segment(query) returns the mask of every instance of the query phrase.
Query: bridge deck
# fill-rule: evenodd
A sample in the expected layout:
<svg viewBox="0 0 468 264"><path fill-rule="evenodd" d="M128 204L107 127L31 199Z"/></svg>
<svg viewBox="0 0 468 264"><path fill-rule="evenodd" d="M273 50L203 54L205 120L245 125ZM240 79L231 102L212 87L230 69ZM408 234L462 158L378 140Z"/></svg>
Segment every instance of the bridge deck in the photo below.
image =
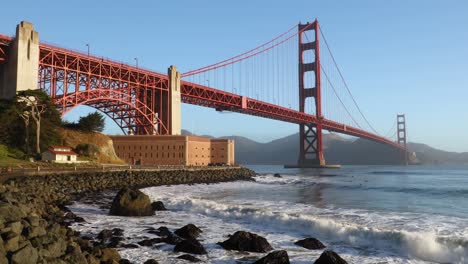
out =
<svg viewBox="0 0 468 264"><path fill-rule="evenodd" d="M208 87L190 82L181 81L181 90L182 102L222 110L230 111L297 124L316 124L320 122L326 130L363 138L382 143L398 149L404 149L404 147L381 136L350 126L326 119L319 120L316 116L280 106ZM52 53L61 55L67 61L75 63L77 68L82 67L84 74L90 74L91 67L85 65L99 65L98 69L100 75L105 75L108 80L119 80L122 75L128 76L128 82L132 85L140 85L144 84L147 89L167 89L169 79L167 75L107 59L102 58L71 50L47 44L40 43L40 60ZM0 35L0 46L8 45L12 38L4 35ZM64 94L55 96L57 103L62 104L61 98L66 97L78 91L68 93L65 90ZM55 62L48 65L54 67ZM104 72L103 69L109 69Z"/></svg>

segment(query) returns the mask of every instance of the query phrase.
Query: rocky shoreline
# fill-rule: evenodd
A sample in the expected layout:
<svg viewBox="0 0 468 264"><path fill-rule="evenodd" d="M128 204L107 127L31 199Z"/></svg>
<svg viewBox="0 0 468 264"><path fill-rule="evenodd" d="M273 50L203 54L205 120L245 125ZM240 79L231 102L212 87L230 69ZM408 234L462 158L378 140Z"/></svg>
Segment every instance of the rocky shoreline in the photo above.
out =
<svg viewBox="0 0 468 264"><path fill-rule="evenodd" d="M155 171L143 170L100 172L89 172L73 174L55 174L40 176L16 177L5 180L0 186L0 264L17 263L119 263L120 257L116 250L105 245L94 244L90 238L81 237L80 233L69 228L70 223L84 221L68 210L67 206L73 201L88 194L108 190L115 190L125 187L141 188L151 186L185 184L212 183L241 180L251 180L255 173L247 168L226 168L224 169L177 170L159 170Z"/></svg>

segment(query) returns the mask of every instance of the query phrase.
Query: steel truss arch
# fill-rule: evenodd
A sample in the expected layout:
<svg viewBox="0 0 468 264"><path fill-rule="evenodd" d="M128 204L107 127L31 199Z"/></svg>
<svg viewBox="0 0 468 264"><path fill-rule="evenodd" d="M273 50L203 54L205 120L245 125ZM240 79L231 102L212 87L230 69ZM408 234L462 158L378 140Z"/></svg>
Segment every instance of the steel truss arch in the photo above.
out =
<svg viewBox="0 0 468 264"><path fill-rule="evenodd" d="M62 108L61 112L63 116L74 108L80 105L86 105L97 109L109 116L126 134L125 128L132 129L132 132L138 134L168 134L168 129L154 111L142 102L130 94L121 92L116 90L106 89L96 89L92 90L79 91L54 99L56 105L60 105Z"/></svg>

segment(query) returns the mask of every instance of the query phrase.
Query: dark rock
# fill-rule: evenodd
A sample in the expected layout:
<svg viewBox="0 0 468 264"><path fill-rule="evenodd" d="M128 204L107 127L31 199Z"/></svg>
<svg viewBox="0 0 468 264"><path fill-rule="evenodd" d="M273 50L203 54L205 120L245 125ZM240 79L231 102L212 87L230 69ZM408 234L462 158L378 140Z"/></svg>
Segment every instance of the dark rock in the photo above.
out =
<svg viewBox="0 0 468 264"><path fill-rule="evenodd" d="M114 236L110 238L110 242L119 242L124 240L124 238L122 237L116 236Z"/></svg>
<svg viewBox="0 0 468 264"><path fill-rule="evenodd" d="M296 245L303 247L307 249L311 249L313 250L318 249L322 249L326 247L326 246L317 239L315 238L305 238L305 239L295 242Z"/></svg>
<svg viewBox="0 0 468 264"><path fill-rule="evenodd" d="M134 244L125 244L121 246L124 248L139 248L139 246Z"/></svg>
<svg viewBox="0 0 468 264"><path fill-rule="evenodd" d="M148 233L157 235L161 237L164 237L172 235L172 232L166 227L162 226L157 229L153 228L149 228L145 229L147 232Z"/></svg>
<svg viewBox="0 0 468 264"><path fill-rule="evenodd" d="M121 189L113 200L109 214L111 215L126 216L150 216L154 214L152 209L151 204L149 197L145 194L138 190L133 190L125 187Z"/></svg>
<svg viewBox="0 0 468 264"><path fill-rule="evenodd" d="M73 221L79 223L86 222L84 218L78 216L74 218Z"/></svg>
<svg viewBox="0 0 468 264"><path fill-rule="evenodd" d="M119 264L133 264L127 259L121 259L119 262Z"/></svg>
<svg viewBox="0 0 468 264"><path fill-rule="evenodd" d="M112 234L113 236L117 236L119 237L123 236L124 232L124 230L119 228L116 228L112 229Z"/></svg>
<svg viewBox="0 0 468 264"><path fill-rule="evenodd" d="M270 253L266 256L253 263L255 264L289 264L289 257L286 250L280 250L278 251L274 251Z"/></svg>
<svg viewBox="0 0 468 264"><path fill-rule="evenodd" d="M331 250L325 250L320 256L314 263L315 264L347 264L347 262L343 259L335 252Z"/></svg>
<svg viewBox="0 0 468 264"><path fill-rule="evenodd" d="M274 177L281 178L283 177L278 173L276 173L275 172Z"/></svg>
<svg viewBox="0 0 468 264"><path fill-rule="evenodd" d="M165 240L161 238L154 238L152 239L146 239L139 242L137 243L141 246L145 246L149 247L157 243L163 242Z"/></svg>
<svg viewBox="0 0 468 264"><path fill-rule="evenodd" d="M154 201L156 202L151 203L152 210L155 211L166 211L167 209L166 210L165 206L162 201Z"/></svg>
<svg viewBox="0 0 468 264"><path fill-rule="evenodd" d="M120 241L114 240L115 241L111 241L105 246L112 248L118 248L123 247L124 244Z"/></svg>
<svg viewBox="0 0 468 264"><path fill-rule="evenodd" d="M250 232L242 231L238 231L232 235L228 240L219 243L224 249L231 250L245 251L254 252L258 252L262 253L267 252L273 249L265 238Z"/></svg>
<svg viewBox="0 0 468 264"><path fill-rule="evenodd" d="M168 236L172 234L170 230L166 227L164 226L162 226L157 229L160 233L159 236Z"/></svg>
<svg viewBox="0 0 468 264"><path fill-rule="evenodd" d="M164 242L168 244L175 245L181 242L183 239L175 235L172 234L172 233L167 236L162 238Z"/></svg>
<svg viewBox="0 0 468 264"><path fill-rule="evenodd" d="M98 235L97 238L101 240L106 240L110 239L113 235L113 234L112 230L106 229L102 230Z"/></svg>
<svg viewBox="0 0 468 264"><path fill-rule="evenodd" d="M196 240L192 239L186 239L188 240L183 240L175 245L174 251L177 252L182 252L201 255L199 254L207 254L206 250L205 249L201 243Z"/></svg>
<svg viewBox="0 0 468 264"><path fill-rule="evenodd" d="M149 259L145 261L144 264L158 264L158 262L154 259Z"/></svg>
<svg viewBox="0 0 468 264"><path fill-rule="evenodd" d="M66 219L72 220L77 217L77 215L71 212L67 212L64 216L65 220Z"/></svg>
<svg viewBox="0 0 468 264"><path fill-rule="evenodd" d="M203 231L193 224L188 224L177 230L174 233L179 236L186 239L196 239L202 232Z"/></svg>
<svg viewBox="0 0 468 264"><path fill-rule="evenodd" d="M178 256L177 259L181 259L190 261L191 262L201 262L201 260L193 256L188 254L183 254L185 255Z"/></svg>

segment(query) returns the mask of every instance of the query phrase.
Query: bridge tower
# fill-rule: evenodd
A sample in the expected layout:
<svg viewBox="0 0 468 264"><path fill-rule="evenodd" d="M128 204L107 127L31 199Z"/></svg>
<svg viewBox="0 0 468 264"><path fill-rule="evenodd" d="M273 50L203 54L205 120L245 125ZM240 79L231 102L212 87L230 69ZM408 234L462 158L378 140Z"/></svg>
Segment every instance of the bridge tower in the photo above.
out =
<svg viewBox="0 0 468 264"><path fill-rule="evenodd" d="M323 153L322 136L322 126L321 121L322 117L321 102L320 60L319 33L319 24L317 19L313 23L301 24L298 25L299 35L299 63L298 67L299 73L299 112L305 112L306 99L313 96L315 103L315 113L318 120L317 124L300 124L299 130L300 142L300 152L298 162L298 167L316 167L325 166L325 161ZM315 79L315 83L314 87L306 87L305 77L307 72L314 72ZM315 35L315 40L305 42L304 37L304 33L308 31L314 31ZM309 50L313 50L315 57L314 61L305 61L304 52Z"/></svg>
<svg viewBox="0 0 468 264"><path fill-rule="evenodd" d="M20 91L38 89L39 50L39 34L34 29L33 24L23 21L16 26L16 36L10 44L8 48L8 60L1 66L0 73L0 99L11 99Z"/></svg>
<svg viewBox="0 0 468 264"><path fill-rule="evenodd" d="M402 151L402 160L404 165L407 165L408 163L407 141L406 134L407 136L406 129L406 124L405 115L403 114L398 114L397 117L397 143L405 147Z"/></svg>

